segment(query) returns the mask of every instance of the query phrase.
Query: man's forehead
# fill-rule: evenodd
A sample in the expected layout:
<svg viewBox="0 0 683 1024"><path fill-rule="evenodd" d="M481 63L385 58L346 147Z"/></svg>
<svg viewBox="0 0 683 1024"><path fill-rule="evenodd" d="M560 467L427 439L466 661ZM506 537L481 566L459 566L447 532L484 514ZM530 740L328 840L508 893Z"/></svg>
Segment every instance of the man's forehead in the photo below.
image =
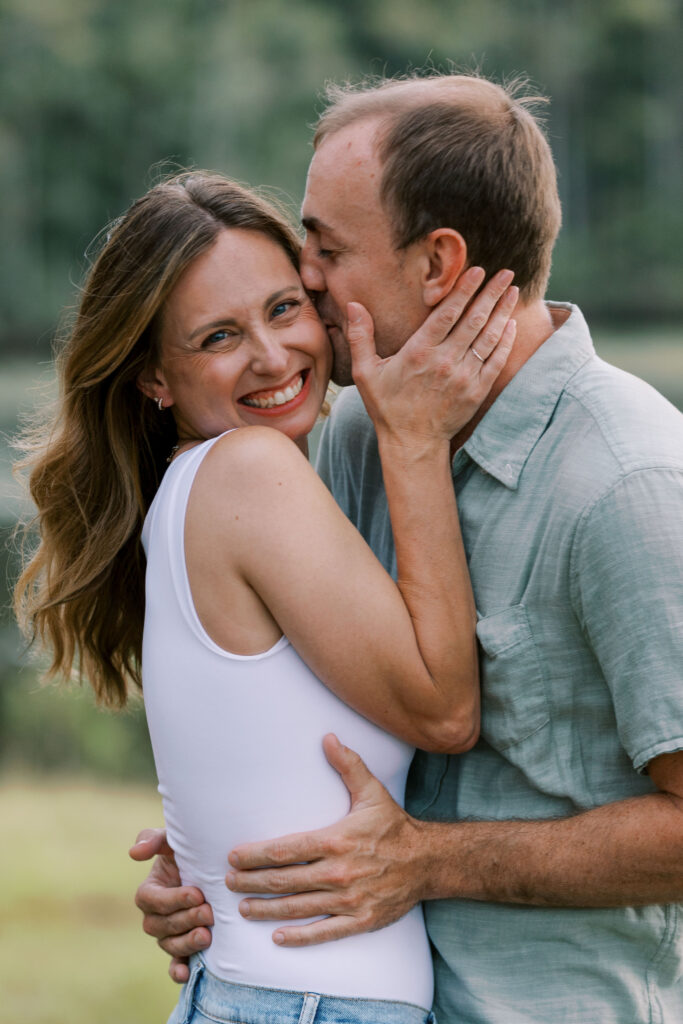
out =
<svg viewBox="0 0 683 1024"><path fill-rule="evenodd" d="M318 166L333 167L353 165L362 166L378 163L377 147L378 135L382 120L375 116L355 121L326 136L319 145L312 159L309 172Z"/></svg>
<svg viewBox="0 0 683 1024"><path fill-rule="evenodd" d="M312 159L308 174L306 190L302 206L302 222L308 230L336 231L341 225L341 218L346 219L354 210L363 216L377 212L381 207L379 192L381 168L374 144L377 126L366 121L350 125L324 139Z"/></svg>

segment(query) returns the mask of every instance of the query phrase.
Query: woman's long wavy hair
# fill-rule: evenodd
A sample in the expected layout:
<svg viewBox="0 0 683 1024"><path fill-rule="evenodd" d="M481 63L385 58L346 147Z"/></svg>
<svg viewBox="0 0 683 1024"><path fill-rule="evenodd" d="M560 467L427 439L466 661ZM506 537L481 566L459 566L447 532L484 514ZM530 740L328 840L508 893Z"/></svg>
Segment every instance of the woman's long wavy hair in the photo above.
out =
<svg viewBox="0 0 683 1024"><path fill-rule="evenodd" d="M29 490L38 513L24 528L24 568L15 590L15 613L30 643L53 652L47 676L76 674L90 682L100 702L118 707L125 705L131 684L140 688L145 562L140 540L143 521L166 468L166 460L178 437L171 411L162 411L136 387L139 374L156 360L159 313L181 275L198 255L210 248L222 228L243 228L264 234L280 245L298 270L300 241L284 214L259 195L217 175L192 170L157 184L113 224L84 284L73 326L58 350L56 365L60 389L55 410L29 426L16 443L22 457L17 467L29 472Z"/></svg>

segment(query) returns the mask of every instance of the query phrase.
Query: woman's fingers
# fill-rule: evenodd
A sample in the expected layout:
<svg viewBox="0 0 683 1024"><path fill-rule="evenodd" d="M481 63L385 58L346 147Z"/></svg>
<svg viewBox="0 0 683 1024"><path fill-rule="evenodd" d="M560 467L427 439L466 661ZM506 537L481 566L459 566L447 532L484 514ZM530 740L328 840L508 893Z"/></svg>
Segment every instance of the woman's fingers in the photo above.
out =
<svg viewBox="0 0 683 1024"><path fill-rule="evenodd" d="M462 328L462 316L485 278L485 271L480 267L472 267L459 277L451 292L434 308L421 327L409 340L406 347L438 346L451 337L457 325ZM472 337L477 333L473 331Z"/></svg>
<svg viewBox="0 0 683 1024"><path fill-rule="evenodd" d="M509 319L506 323L499 341L495 345L494 349L480 368L480 382L488 391L500 374L508 358L514 343L516 332L516 320Z"/></svg>
<svg viewBox="0 0 683 1024"><path fill-rule="evenodd" d="M490 294L485 302L473 316L476 322L482 324L481 329L473 338L468 349L463 354L473 356L481 365L487 360L502 340L504 332L517 303L519 295L519 290L515 285L506 288L494 306L490 306Z"/></svg>

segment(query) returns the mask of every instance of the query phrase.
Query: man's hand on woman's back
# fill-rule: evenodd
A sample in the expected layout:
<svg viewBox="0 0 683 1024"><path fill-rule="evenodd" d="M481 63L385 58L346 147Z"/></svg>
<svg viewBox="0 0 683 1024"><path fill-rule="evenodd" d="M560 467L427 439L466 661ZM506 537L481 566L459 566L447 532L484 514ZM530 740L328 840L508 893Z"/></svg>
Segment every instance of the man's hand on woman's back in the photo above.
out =
<svg viewBox="0 0 683 1024"><path fill-rule="evenodd" d="M168 844L165 829L145 829L139 833L135 844L129 851L129 856L135 861L145 861L155 857L150 873L138 888L135 898L136 904L143 913L143 928L146 933L157 938L159 945L172 957L169 973L174 982L183 983L190 977L187 962L190 955L208 947L212 941L209 926L213 925L213 915L210 905L204 901L203 893L195 886L182 886L180 876L173 852Z"/></svg>

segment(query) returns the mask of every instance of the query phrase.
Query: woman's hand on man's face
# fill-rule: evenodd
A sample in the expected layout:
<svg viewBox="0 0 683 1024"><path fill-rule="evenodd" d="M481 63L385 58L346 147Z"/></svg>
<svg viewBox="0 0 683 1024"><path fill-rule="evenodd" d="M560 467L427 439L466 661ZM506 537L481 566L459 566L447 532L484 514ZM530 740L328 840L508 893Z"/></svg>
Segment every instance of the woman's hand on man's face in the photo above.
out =
<svg viewBox="0 0 683 1024"><path fill-rule="evenodd" d="M393 356L382 358L376 354L371 315L358 303L349 303L347 335L352 358L353 377L380 439L408 449L450 441L472 418L485 400L504 367L513 345L516 325L512 317L518 298L518 288L509 286L513 276L510 271L500 271L481 289L485 271L474 266L462 274L451 291L430 313L422 325Z"/></svg>
<svg viewBox="0 0 683 1024"><path fill-rule="evenodd" d="M188 956L208 947L212 941L209 928L213 923L213 915L210 905L204 901L203 893L197 887L183 886L173 852L168 844L165 829L146 829L139 833L135 844L129 851L129 856L136 861L145 861L155 857L150 873L138 888L135 898L136 905L143 913L143 930L157 939L158 943L172 958L168 973L175 982L184 983L189 979Z"/></svg>

